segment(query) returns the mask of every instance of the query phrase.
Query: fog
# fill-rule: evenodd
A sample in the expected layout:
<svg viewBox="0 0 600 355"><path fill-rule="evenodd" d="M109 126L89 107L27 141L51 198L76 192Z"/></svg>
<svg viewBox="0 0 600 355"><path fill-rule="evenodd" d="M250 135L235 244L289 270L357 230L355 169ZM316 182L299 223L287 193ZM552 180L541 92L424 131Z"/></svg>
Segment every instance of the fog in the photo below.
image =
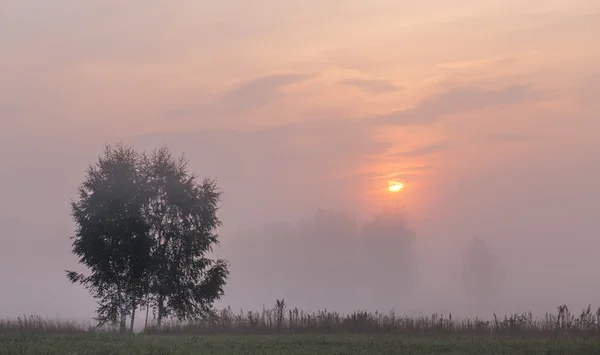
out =
<svg viewBox="0 0 600 355"><path fill-rule="evenodd" d="M328 6L318 1L292 1L273 7L270 1L256 0L250 8L239 0L212 2L181 1L176 5L160 1L74 3L62 0L45 9L34 1L0 1L0 317L32 314L73 319L92 319L95 302L82 287L68 283L63 270L77 268L77 258L70 254L70 238L74 229L69 207L88 166L100 156L106 143L123 142L147 151L165 144L176 154L184 153L198 176L216 178L223 195L219 217L223 222L216 254L229 260L231 275L219 306L256 311L282 298L292 307L349 312L362 309L407 313L436 312L485 317L495 313L531 311L539 315L566 303L573 309L600 304L598 215L600 208L600 46L600 6L590 1L556 1L530 8L514 1L467 1L462 9L443 0L424 1L421 7L386 1L340 1ZM399 194L387 191L389 179L401 181L406 186Z"/></svg>

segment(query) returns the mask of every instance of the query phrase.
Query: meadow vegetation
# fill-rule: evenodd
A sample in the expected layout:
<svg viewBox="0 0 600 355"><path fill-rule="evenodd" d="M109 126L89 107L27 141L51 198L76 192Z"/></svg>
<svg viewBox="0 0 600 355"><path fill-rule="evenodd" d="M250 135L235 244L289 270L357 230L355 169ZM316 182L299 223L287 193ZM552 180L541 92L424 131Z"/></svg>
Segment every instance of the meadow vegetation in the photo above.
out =
<svg viewBox="0 0 600 355"><path fill-rule="evenodd" d="M454 319L452 315L434 314L426 316L402 316L392 313L367 312L359 311L345 315L328 311L306 312L296 309L288 309L282 299L276 302L275 307L256 312L233 311L229 308L215 312L201 321L187 322L167 321L160 328L151 325L144 331L134 334L119 333L117 328L106 327L98 328L89 323L68 322L33 316L0 320L0 354L272 354L387 354L391 353L414 354L596 354L600 352L600 308L595 311L590 307L577 314L572 314L566 305L558 307L557 312L538 317L528 313L501 316L493 315L488 319Z"/></svg>

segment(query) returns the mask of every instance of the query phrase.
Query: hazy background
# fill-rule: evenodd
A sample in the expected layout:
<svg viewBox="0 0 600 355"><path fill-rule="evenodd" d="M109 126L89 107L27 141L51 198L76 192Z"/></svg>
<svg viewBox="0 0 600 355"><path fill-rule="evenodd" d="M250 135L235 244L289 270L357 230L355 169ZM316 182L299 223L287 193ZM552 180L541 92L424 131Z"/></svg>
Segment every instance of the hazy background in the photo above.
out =
<svg viewBox="0 0 600 355"><path fill-rule="evenodd" d="M424 0L418 1L366 0L74 1L0 0L0 317L28 313L84 319L93 316L94 302L83 288L69 284L62 271L77 264L70 252L71 219L69 205L89 163L96 159L105 144L121 141L146 150L166 144L176 153L186 152L192 170L203 176L216 177L224 193L221 215L224 224L219 255L231 260L231 275L222 304L256 310L284 296L290 306L347 311L360 308L388 308L390 301L399 311L432 311L475 312L461 285L460 263L474 235L486 239L503 268L504 282L498 298L478 311L483 317L492 311L551 311L564 302L575 308L600 303L600 229L598 225L600 205L600 3L596 0L523 1L519 0ZM391 248L356 249L359 227L383 208L406 205L409 228L415 232L416 282L408 297L380 303L355 283L360 278L405 288L387 281L399 272L392 268L368 276L355 272L357 264ZM391 176L405 183L405 191L394 196L385 190Z"/></svg>

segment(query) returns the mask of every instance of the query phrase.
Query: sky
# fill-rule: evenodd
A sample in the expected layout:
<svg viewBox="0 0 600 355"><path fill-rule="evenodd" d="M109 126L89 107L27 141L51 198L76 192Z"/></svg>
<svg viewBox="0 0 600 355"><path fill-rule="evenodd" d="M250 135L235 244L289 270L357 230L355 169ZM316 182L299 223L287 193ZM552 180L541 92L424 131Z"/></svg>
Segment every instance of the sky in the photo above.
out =
<svg viewBox="0 0 600 355"><path fill-rule="evenodd" d="M315 293L302 296L288 287L292 273L264 276L264 269L290 261L286 269L298 276L307 270L339 269L331 276L352 279L339 250L349 244L337 221L329 239L304 251L294 253L290 227L274 228L272 224L304 222L318 226L318 210L334 211L361 225L386 207L405 206L408 226L417 234L414 250L420 261L417 294L412 301L395 305L402 310L466 307L457 280L461 257L474 235L487 241L504 268L506 294L494 306L508 311L551 310L563 302L583 307L600 299L600 287L595 280L600 264L595 252L600 246L597 212L600 208L600 120L600 12L597 0L518 1L514 0L423 0L419 2L383 0L297 0L145 1L0 0L0 307L0 317L34 313L54 316L90 318L95 305L85 291L67 282L63 269L73 268L77 261L69 252L73 227L69 207L88 165L100 155L106 143L124 142L146 151L165 144L176 154L185 153L197 175L216 178L224 194L220 214L223 224L219 255L230 260L232 273L223 303L255 310L286 295L288 304L309 308L335 308L342 295ZM399 180L406 186L399 195L387 192L388 180ZM347 309L379 306L352 298ZM321 249L320 262L312 262L314 248ZM301 287L312 289L309 279Z"/></svg>

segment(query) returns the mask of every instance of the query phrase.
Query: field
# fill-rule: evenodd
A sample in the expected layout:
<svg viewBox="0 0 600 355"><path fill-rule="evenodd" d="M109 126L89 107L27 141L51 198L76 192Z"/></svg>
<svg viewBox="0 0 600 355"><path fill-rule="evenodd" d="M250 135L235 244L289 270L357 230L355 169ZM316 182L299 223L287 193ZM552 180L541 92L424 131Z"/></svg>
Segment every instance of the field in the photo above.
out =
<svg viewBox="0 0 600 355"><path fill-rule="evenodd" d="M194 336L174 336L60 335L26 335L22 334L5 337L0 344L0 354L50 354L55 355L110 354L117 355L150 354L225 354L229 355L252 354L270 354L275 355L298 354L349 354L511 354L598 354L600 350L600 340L577 338L565 340L480 337L408 337L397 335L286 335L266 336L236 335Z"/></svg>
<svg viewBox="0 0 600 355"><path fill-rule="evenodd" d="M34 317L0 320L0 355L16 354L81 355L110 354L114 355L145 354L318 354L553 354L600 354L600 310L593 312L590 307L575 316L564 306L559 307L557 314L547 314L538 320L530 314L516 314L485 321L478 319L454 321L451 316L435 315L414 318L378 313L357 312L348 316L330 312L305 313L296 309L286 311L284 303L278 303L276 307L258 312L233 312L229 309L222 310L209 319L191 324L168 323L159 331L153 326L144 332L120 334L110 329L96 329L89 325L50 320Z"/></svg>

